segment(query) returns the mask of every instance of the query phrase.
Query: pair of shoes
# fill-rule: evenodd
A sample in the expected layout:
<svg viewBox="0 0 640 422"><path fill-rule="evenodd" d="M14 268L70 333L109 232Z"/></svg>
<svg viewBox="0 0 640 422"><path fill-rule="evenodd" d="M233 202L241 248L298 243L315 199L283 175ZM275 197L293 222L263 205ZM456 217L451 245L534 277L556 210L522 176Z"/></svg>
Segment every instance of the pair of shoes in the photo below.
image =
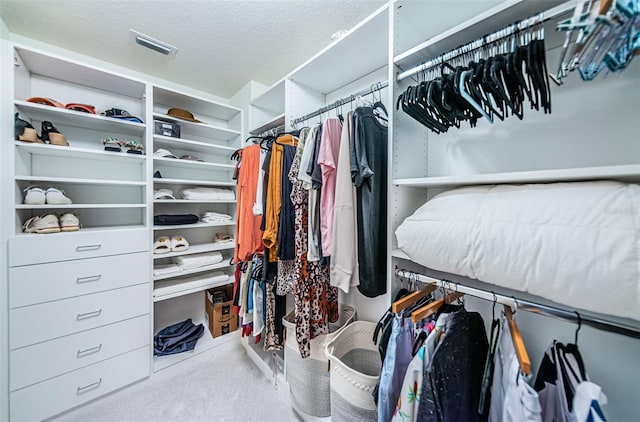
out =
<svg viewBox="0 0 640 422"><path fill-rule="evenodd" d="M101 140L104 146L105 151L118 152L122 152L126 150L127 153L140 155L144 154L144 149L143 145L135 141L131 140L120 141L114 137L109 137Z"/></svg>
<svg viewBox="0 0 640 422"><path fill-rule="evenodd" d="M189 243L184 237L179 235L175 235L170 238L167 236L162 236L158 237L154 243L154 254L162 254L167 253L171 251L175 252L186 251L189 247Z"/></svg>
<svg viewBox="0 0 640 422"><path fill-rule="evenodd" d="M55 128L51 122L47 121L43 121L41 127L41 140L45 143L60 146L69 146L66 137Z"/></svg>
<svg viewBox="0 0 640 422"><path fill-rule="evenodd" d="M69 146L66 137L55 128L51 122L47 121L43 121L41 125L41 134L39 137L34 127L28 122L19 118L19 114L15 112L14 134L16 140L27 142L44 143L61 146Z"/></svg>
<svg viewBox="0 0 640 422"><path fill-rule="evenodd" d="M76 231L80 230L80 222L77 216L71 213L65 213L58 218L55 214L49 214L42 216L33 217L27 220L23 225L23 233L36 233L41 234Z"/></svg>
<svg viewBox="0 0 640 422"><path fill-rule="evenodd" d="M234 241L233 237L227 233L216 233L214 238L214 242L219 243L230 243Z"/></svg>
<svg viewBox="0 0 640 422"><path fill-rule="evenodd" d="M26 192L23 204L34 205L41 205L45 204L56 205L61 205L72 204L72 200L64 195L64 191L58 189L53 187L48 188L46 191L39 186L30 186L23 190Z"/></svg>
<svg viewBox="0 0 640 422"><path fill-rule="evenodd" d="M14 132L15 140L19 140L24 142L41 143L41 142L34 127L28 122L24 120L19 118L19 113L15 113L14 128Z"/></svg>

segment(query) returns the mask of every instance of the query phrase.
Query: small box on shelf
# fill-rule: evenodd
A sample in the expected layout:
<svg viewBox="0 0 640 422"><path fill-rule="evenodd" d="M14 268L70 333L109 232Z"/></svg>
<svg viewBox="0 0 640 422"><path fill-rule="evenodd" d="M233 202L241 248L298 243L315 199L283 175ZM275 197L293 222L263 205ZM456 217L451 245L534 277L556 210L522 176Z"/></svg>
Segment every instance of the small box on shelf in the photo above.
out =
<svg viewBox="0 0 640 422"><path fill-rule="evenodd" d="M231 284L225 286L209 289L205 292L205 306L209 330L214 338L218 337L236 330L238 326L238 318L233 309L233 285Z"/></svg>
<svg viewBox="0 0 640 422"><path fill-rule="evenodd" d="M154 134L159 135L167 136L176 138L180 138L181 134L180 125L176 123L169 122L157 120L154 120Z"/></svg>

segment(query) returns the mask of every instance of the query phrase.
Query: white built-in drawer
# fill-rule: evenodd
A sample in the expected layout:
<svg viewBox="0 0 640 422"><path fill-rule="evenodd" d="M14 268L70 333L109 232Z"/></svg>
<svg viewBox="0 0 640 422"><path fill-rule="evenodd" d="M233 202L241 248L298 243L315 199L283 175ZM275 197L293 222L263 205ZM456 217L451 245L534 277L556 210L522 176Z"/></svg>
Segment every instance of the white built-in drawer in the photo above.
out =
<svg viewBox="0 0 640 422"><path fill-rule="evenodd" d="M10 420L15 421L38 421L50 417L127 385L148 376L150 372L150 349L148 346L136 350L66 374L11 393L10 398Z"/></svg>
<svg viewBox="0 0 640 422"><path fill-rule="evenodd" d="M10 390L14 391L28 386L107 359L145 346L149 346L151 335L150 319L149 314L105 326L11 351L10 356Z"/></svg>
<svg viewBox="0 0 640 422"><path fill-rule="evenodd" d="M150 283L150 265L151 260L148 252L130 254L35 265L23 266L10 268L9 272L10 296L10 307L14 308L104 291L127 286L145 283Z"/></svg>
<svg viewBox="0 0 640 422"><path fill-rule="evenodd" d="M10 310L10 350L109 324L126 319L150 313L151 299L151 288L148 283L134 286L62 300L14 309Z"/></svg>
<svg viewBox="0 0 640 422"><path fill-rule="evenodd" d="M9 239L9 266L17 266L77 259L149 251L149 244L148 229L111 229L109 230L91 230L66 233L21 235Z"/></svg>

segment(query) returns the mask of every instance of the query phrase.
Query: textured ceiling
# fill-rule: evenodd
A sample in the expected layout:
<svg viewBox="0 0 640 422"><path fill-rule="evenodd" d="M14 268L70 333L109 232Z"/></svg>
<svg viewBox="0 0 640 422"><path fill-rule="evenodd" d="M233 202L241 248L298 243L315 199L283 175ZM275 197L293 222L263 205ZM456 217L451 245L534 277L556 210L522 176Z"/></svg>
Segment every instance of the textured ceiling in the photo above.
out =
<svg viewBox="0 0 640 422"><path fill-rule="evenodd" d="M31 38L217 95L229 98L251 79L269 86L330 43L332 34L338 31L349 29L386 2L381 0L215 1L163 0L45 0L0 0L0 15L12 33ZM130 28L177 47L178 51L173 59L136 45L130 38Z"/></svg>

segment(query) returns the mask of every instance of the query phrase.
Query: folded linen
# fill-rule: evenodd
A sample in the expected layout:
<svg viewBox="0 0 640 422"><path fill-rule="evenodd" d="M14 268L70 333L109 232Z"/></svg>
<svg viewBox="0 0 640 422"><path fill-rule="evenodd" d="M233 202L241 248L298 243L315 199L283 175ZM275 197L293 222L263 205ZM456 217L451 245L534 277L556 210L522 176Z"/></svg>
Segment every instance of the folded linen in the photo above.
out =
<svg viewBox="0 0 640 422"><path fill-rule="evenodd" d="M193 269L216 264L222 262L223 258L221 253L216 251L217 252L209 252L185 256L181 256L175 257L172 260L174 263L179 265L185 270Z"/></svg>
<svg viewBox="0 0 640 422"><path fill-rule="evenodd" d="M229 280L229 276L221 272L213 272L204 277L201 275L191 277L177 278L169 279L171 280L158 281L154 283L154 292L153 294L155 298L166 296L171 294L188 290L191 290L206 286L217 284L221 285Z"/></svg>
<svg viewBox="0 0 640 422"><path fill-rule="evenodd" d="M172 264L162 264L154 266L153 273L154 276L157 277L181 272L183 270L182 266L175 263Z"/></svg>
<svg viewBox="0 0 640 422"><path fill-rule="evenodd" d="M180 195L187 200L236 200L235 192L231 189L223 188L215 188L198 187L194 188L189 188L180 190Z"/></svg>
<svg viewBox="0 0 640 422"><path fill-rule="evenodd" d="M206 212L201 216L200 221L209 223L212 222L218 222L231 221L232 217L229 215L221 213L211 212Z"/></svg>

